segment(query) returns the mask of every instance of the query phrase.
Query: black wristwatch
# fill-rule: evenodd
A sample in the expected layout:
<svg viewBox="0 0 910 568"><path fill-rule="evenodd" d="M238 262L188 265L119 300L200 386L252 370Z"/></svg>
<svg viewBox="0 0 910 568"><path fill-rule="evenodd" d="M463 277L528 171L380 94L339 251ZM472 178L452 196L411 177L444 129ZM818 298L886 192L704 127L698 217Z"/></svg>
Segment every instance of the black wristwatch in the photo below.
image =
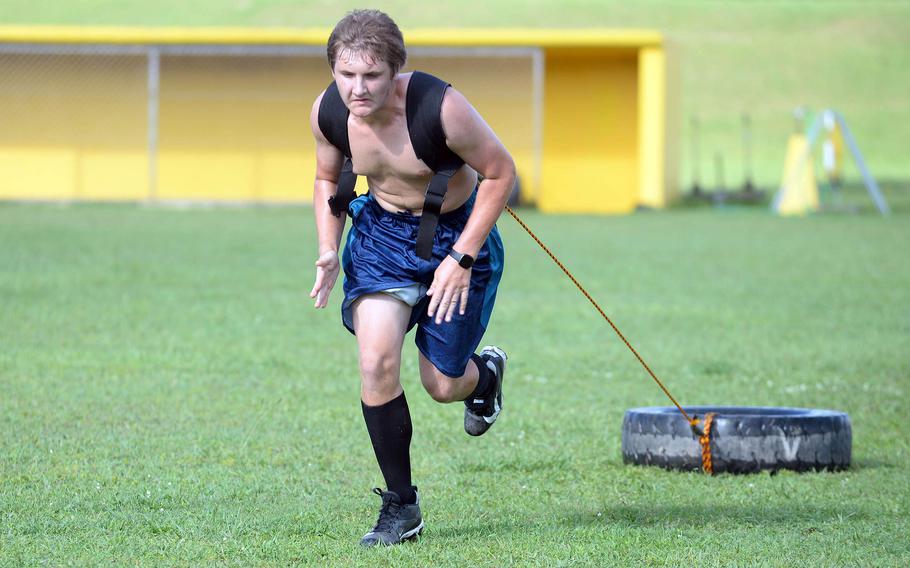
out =
<svg viewBox="0 0 910 568"><path fill-rule="evenodd" d="M462 268L467 269L471 268L476 260L473 257L467 254L463 254L451 249L448 255L455 259Z"/></svg>

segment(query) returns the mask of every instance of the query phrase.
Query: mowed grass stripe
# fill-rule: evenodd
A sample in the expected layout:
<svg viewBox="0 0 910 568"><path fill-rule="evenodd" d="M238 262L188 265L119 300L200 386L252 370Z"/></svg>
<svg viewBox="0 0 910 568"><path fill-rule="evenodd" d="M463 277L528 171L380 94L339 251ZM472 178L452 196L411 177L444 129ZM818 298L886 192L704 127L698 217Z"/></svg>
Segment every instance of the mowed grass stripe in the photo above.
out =
<svg viewBox="0 0 910 568"><path fill-rule="evenodd" d="M413 463L428 528L420 542L390 550L360 551L355 544L374 520L379 502L368 489L382 483L360 415L355 341L338 322L339 288L327 310L315 311L308 297L316 246L309 207L189 210L93 205L66 207L5 204L0 212L0 564L339 565L442 565L472 561L480 565L803 565L904 565L910 558L907 541L910 476L903 416L907 407L910 341L910 227L899 195L889 194L898 205L894 217L829 215L783 220L755 210L682 210L618 217L521 215L578 277L683 404L730 404L826 407L849 411L854 423L854 468L844 473L704 477L622 465L619 444L622 411L632 406L670 404L589 303L510 218L499 222L508 252L506 271L487 340L504 346L510 354L503 419L488 435L475 440L462 433L460 405L438 405L420 390L414 346L407 340L403 376L415 426Z"/></svg>

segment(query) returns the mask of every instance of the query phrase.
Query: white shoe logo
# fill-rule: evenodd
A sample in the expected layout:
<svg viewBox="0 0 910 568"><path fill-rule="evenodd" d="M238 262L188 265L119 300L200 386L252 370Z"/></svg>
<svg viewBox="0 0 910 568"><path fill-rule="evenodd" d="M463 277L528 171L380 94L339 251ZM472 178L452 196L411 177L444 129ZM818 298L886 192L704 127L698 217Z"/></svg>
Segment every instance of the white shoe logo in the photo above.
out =
<svg viewBox="0 0 910 568"><path fill-rule="evenodd" d="M497 400L494 404L494 412L490 417L484 416L483 418L488 424L492 424L497 418L500 412L501 408Z"/></svg>

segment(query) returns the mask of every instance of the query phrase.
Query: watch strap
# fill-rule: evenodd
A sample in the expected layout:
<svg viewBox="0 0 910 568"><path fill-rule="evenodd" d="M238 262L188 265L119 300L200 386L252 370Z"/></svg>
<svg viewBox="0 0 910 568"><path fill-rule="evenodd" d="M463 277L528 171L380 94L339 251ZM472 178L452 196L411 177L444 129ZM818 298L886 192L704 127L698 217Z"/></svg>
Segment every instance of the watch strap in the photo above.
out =
<svg viewBox="0 0 910 568"><path fill-rule="evenodd" d="M449 251L449 256L456 260L461 267L467 269L472 267L475 261L473 257L469 255L461 253L453 249Z"/></svg>

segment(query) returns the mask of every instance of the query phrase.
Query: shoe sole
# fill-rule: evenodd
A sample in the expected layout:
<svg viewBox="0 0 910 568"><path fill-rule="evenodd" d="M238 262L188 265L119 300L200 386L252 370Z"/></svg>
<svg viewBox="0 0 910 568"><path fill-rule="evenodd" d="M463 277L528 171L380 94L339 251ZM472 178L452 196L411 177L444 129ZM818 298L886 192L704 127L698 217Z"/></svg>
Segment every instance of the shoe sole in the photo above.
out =
<svg viewBox="0 0 910 568"><path fill-rule="evenodd" d="M384 543L380 540L374 544L368 545L363 545L361 542L361 546L365 546L368 548L379 547L394 546L402 543L403 542L415 540L423 531L425 527L424 522L421 520L420 524L413 529L404 533L399 537L399 541L388 544Z"/></svg>
<svg viewBox="0 0 910 568"><path fill-rule="evenodd" d="M401 541L410 540L414 539L422 533L424 529L424 523L422 520L419 525L410 531L408 531L402 535L400 539Z"/></svg>

